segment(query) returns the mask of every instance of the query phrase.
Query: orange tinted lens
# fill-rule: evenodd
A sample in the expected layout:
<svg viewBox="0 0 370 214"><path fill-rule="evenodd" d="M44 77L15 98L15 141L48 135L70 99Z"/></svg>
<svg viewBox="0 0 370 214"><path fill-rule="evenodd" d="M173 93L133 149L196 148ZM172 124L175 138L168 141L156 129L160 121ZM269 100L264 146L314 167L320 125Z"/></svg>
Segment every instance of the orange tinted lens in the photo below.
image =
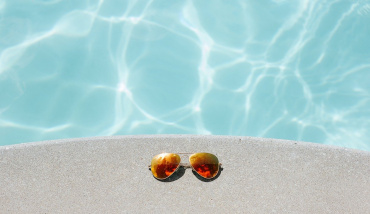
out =
<svg viewBox="0 0 370 214"><path fill-rule="evenodd" d="M218 174L219 168L219 163L218 159L215 155L208 153L195 153L189 157L189 161L195 171L201 176L207 179L210 179L214 177Z"/></svg>
<svg viewBox="0 0 370 214"><path fill-rule="evenodd" d="M174 173L177 169L179 167L180 161L180 156L176 154L170 153L164 153L154 156L151 162L151 170L154 176L155 177L159 179L164 179L168 177Z"/></svg>

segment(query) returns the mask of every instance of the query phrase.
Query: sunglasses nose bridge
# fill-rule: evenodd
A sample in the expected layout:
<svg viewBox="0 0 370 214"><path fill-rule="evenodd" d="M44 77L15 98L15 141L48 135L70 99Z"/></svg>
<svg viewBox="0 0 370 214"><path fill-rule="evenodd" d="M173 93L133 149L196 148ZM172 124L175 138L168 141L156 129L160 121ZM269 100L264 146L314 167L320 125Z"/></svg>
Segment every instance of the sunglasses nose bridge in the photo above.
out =
<svg viewBox="0 0 370 214"><path fill-rule="evenodd" d="M180 163L180 166L186 169L191 168L193 167L188 163Z"/></svg>

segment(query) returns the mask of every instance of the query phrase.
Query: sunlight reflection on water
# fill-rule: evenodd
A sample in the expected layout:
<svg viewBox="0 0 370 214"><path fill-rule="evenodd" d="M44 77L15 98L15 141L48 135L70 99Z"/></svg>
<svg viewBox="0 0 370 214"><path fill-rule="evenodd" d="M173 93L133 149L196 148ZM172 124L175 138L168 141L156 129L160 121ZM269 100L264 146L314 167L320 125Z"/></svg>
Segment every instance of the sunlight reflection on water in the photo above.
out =
<svg viewBox="0 0 370 214"><path fill-rule="evenodd" d="M307 141L370 150L370 136L368 129L370 122L370 49L369 1L335 1L309 0L292 2L275 0L226 2L186 1L110 1L106 0L84 1L28 1L22 0L0 1L0 145L51 139L108 135L147 134L191 134L244 135Z"/></svg>

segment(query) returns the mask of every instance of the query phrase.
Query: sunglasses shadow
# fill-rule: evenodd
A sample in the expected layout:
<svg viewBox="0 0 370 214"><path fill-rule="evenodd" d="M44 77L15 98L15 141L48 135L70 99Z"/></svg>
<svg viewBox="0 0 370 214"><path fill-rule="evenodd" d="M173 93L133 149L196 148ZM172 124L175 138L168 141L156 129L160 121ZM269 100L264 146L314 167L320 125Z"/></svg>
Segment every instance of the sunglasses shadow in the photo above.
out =
<svg viewBox="0 0 370 214"><path fill-rule="evenodd" d="M185 173L186 169L183 167L179 167L177 171L172 174L171 176L167 178L162 180L158 179L153 176L156 180L163 182L172 182L177 180L182 177ZM199 175L199 174L192 170L193 174L200 180L204 182L211 182L218 178L220 176L221 172L223 169L221 166L220 168L217 175L214 178L210 179L206 179Z"/></svg>

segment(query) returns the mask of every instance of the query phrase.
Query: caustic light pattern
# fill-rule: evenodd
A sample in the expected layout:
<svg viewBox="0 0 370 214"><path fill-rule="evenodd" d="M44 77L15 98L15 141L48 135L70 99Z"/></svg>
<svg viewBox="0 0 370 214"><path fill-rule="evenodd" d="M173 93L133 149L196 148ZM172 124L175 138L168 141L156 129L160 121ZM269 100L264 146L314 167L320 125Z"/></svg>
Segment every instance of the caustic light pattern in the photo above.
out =
<svg viewBox="0 0 370 214"><path fill-rule="evenodd" d="M1 145L43 140L78 137L137 134L201 134L254 136L298 140L343 146L365 150L370 150L370 43L370 0L316 0L286 1L282 0L198 1L115 1L93 0L70 1L18 0L6 1L0 0L0 141Z"/></svg>

